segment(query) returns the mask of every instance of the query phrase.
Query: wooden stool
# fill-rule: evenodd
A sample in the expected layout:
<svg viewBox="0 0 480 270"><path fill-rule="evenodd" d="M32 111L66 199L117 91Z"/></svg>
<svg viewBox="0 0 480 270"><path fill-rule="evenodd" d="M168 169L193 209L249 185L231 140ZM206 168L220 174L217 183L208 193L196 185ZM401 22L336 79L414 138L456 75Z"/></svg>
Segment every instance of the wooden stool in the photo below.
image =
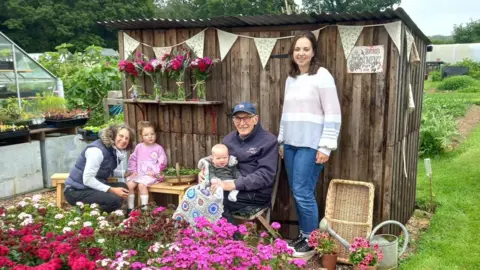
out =
<svg viewBox="0 0 480 270"><path fill-rule="evenodd" d="M172 185L169 183L165 182L161 182L161 183L154 184L148 187L149 195L150 200L152 200L152 197L150 193L156 193L169 194L178 195L179 201L179 202L182 200L185 193L188 188L192 186L197 183L181 185ZM141 200L139 195L138 197L138 203L139 207L141 204Z"/></svg>

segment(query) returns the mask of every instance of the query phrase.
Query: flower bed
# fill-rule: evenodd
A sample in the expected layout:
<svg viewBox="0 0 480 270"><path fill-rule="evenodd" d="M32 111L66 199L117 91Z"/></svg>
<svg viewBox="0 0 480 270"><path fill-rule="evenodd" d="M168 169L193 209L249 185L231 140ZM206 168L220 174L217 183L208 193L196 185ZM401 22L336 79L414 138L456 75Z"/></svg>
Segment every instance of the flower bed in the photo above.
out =
<svg viewBox="0 0 480 270"><path fill-rule="evenodd" d="M101 213L96 205L85 205L81 204L66 211L44 202L39 195L24 200L12 207L0 209L0 269L148 269L299 269L305 267L305 260L287 260L288 252L286 242L280 239L272 240L265 231L258 234L253 223L237 226L228 223L223 219L213 225L203 218L198 218L196 227L190 227L185 223L179 223L171 219L172 210L161 207L152 208L152 211L133 211L128 219L124 219L124 213L120 210L109 214Z"/></svg>

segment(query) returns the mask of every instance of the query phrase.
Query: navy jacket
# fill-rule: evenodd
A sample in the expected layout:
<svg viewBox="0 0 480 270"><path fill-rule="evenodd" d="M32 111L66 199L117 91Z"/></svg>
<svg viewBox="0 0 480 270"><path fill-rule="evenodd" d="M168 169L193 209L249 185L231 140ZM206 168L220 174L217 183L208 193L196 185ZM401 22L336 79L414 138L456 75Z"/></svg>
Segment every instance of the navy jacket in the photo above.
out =
<svg viewBox="0 0 480 270"><path fill-rule="evenodd" d="M277 169L278 157L278 145L276 137L271 133L263 129L258 123L247 138L243 139L239 136L237 131L231 132L223 139L223 143L229 148L229 154L236 157L238 161L237 168L241 175L234 182L237 190L244 191L257 191L264 194L272 194Z"/></svg>

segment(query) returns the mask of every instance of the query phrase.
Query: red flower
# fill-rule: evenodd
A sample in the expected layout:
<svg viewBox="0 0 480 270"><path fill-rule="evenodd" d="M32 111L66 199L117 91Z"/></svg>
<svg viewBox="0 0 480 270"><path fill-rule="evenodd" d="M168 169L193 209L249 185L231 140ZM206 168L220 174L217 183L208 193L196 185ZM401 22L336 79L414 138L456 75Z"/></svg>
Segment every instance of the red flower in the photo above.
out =
<svg viewBox="0 0 480 270"><path fill-rule="evenodd" d="M138 211L131 211L130 213L130 217L135 218L142 216L140 215L142 214Z"/></svg>
<svg viewBox="0 0 480 270"><path fill-rule="evenodd" d="M41 216L45 216L47 212L47 209L45 208L39 208L37 211Z"/></svg>
<svg viewBox="0 0 480 270"><path fill-rule="evenodd" d="M9 251L9 248L2 245L0 245L0 256L4 256L8 255Z"/></svg>
<svg viewBox="0 0 480 270"><path fill-rule="evenodd" d="M96 266L94 262L90 261L84 256L79 256L72 259L72 257L69 261L69 264L72 270L91 270L95 269Z"/></svg>
<svg viewBox="0 0 480 270"><path fill-rule="evenodd" d="M52 255L50 251L46 249L42 248L37 251L37 256L44 261L47 261L51 256Z"/></svg>
<svg viewBox="0 0 480 270"><path fill-rule="evenodd" d="M16 264L8 258L3 256L0 256L0 268L3 267L11 267Z"/></svg>
<svg viewBox="0 0 480 270"><path fill-rule="evenodd" d="M36 237L33 235L26 235L22 237L22 242L26 243L30 243L36 240Z"/></svg>
<svg viewBox="0 0 480 270"><path fill-rule="evenodd" d="M144 67L144 70L147 72L152 72L154 71L154 67L150 64L146 64Z"/></svg>
<svg viewBox="0 0 480 270"><path fill-rule="evenodd" d="M50 232L47 232L45 237L48 239L53 239L54 238L54 234Z"/></svg>
<svg viewBox="0 0 480 270"><path fill-rule="evenodd" d="M59 243L56 249L56 252L62 255L64 255L69 254L72 250L72 246L68 244L64 243L60 243L60 245Z"/></svg>
<svg viewBox="0 0 480 270"><path fill-rule="evenodd" d="M89 236L93 236L94 232L94 229L90 227L84 227L79 231L80 235L88 237Z"/></svg>

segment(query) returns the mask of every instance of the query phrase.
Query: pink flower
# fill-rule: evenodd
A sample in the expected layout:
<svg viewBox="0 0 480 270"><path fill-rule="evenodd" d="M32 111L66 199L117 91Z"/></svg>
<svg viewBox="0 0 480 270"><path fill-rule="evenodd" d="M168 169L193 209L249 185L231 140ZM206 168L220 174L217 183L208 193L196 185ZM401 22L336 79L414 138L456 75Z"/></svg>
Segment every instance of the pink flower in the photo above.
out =
<svg viewBox="0 0 480 270"><path fill-rule="evenodd" d="M4 256L8 255L10 249L8 247L1 245L0 246L0 256Z"/></svg>
<svg viewBox="0 0 480 270"><path fill-rule="evenodd" d="M164 211L165 209L166 211L166 208L162 206L160 206L156 208L152 211L153 216L154 215L156 215Z"/></svg>
<svg viewBox="0 0 480 270"><path fill-rule="evenodd" d="M238 230L241 235L246 235L248 232L248 230L244 224L242 224L238 226Z"/></svg>
<svg viewBox="0 0 480 270"><path fill-rule="evenodd" d="M280 229L281 225L277 222L273 222L271 225L271 227L275 230L276 230Z"/></svg>
<svg viewBox="0 0 480 270"><path fill-rule="evenodd" d="M300 268L302 268L306 266L306 261L303 259L294 259L290 261L289 262L289 263L294 265Z"/></svg>

